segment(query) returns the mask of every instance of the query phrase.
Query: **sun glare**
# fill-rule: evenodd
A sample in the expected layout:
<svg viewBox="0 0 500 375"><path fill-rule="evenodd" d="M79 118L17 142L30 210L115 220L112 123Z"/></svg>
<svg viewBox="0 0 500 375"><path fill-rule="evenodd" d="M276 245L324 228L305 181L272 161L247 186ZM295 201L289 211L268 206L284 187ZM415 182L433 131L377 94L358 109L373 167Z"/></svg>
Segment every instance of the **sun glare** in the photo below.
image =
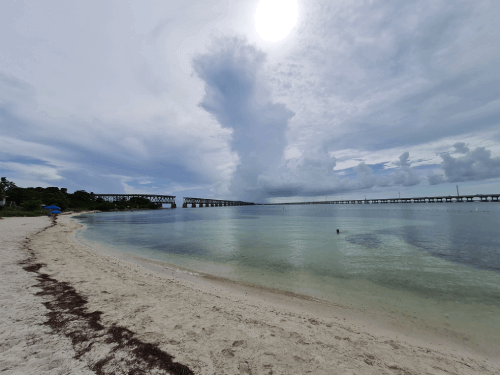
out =
<svg viewBox="0 0 500 375"><path fill-rule="evenodd" d="M263 0L258 4L255 16L256 29L261 38L270 42L275 42L280 40L287 36L296 24L298 15L298 6L296 0Z"/></svg>

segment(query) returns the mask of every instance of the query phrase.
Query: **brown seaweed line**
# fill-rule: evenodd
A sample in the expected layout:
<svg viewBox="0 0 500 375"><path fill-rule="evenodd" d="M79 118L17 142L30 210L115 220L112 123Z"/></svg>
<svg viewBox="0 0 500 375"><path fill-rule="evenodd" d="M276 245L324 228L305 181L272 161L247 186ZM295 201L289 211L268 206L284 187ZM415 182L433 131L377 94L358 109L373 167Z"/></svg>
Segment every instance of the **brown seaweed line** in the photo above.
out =
<svg viewBox="0 0 500 375"><path fill-rule="evenodd" d="M133 337L136 333L115 324L105 328L101 322L101 312L97 311L90 313L86 310L87 299L82 296L68 283L59 281L38 270L46 264L40 263L35 263L34 251L28 247L29 238L24 245L31 252L31 257L19 263L25 271L37 273L38 287L43 289L35 295L53 297L51 301L43 303L49 311L46 315L49 319L43 324L50 327L55 332L66 336L71 339L76 354L74 358L79 359L92 350L93 346L106 344L103 349L108 350L108 354L98 361L89 366L97 375L119 374L135 375L144 374L154 370L162 370L170 374L179 375L190 375L194 372L186 366L173 361L173 356L163 351L155 344L145 343ZM53 220L52 226L56 225L57 221Z"/></svg>

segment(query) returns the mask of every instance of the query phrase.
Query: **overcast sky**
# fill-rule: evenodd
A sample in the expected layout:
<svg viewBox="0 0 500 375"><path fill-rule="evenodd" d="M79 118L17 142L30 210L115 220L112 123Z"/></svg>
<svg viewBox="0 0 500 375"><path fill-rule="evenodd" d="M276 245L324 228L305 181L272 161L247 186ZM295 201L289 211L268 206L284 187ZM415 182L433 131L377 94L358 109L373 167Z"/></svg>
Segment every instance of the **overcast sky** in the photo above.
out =
<svg viewBox="0 0 500 375"><path fill-rule="evenodd" d="M361 198L454 194L458 184L462 193L500 193L500 1L298 0L296 24L285 37L275 42L256 28L256 13L260 0L146 1L63 1L4 1L0 8L0 173L21 187L55 186L98 193L144 193L240 200L257 202L350 197ZM281 1L285 4L271 22L271 27L285 26L294 1Z"/></svg>

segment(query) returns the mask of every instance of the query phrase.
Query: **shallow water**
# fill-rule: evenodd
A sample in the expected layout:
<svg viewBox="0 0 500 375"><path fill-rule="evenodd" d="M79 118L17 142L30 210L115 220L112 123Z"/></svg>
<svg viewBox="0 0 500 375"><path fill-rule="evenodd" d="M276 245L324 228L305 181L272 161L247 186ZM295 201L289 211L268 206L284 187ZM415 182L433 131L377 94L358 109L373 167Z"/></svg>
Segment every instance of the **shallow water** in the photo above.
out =
<svg viewBox="0 0 500 375"><path fill-rule="evenodd" d="M220 276L247 283L305 294L362 309L399 312L434 325L445 324L470 339L474 335L500 337L500 203L435 203L427 204L257 206L202 208L93 214L77 217L88 228L77 235L87 241L107 244L118 251L164 262L195 271Z"/></svg>

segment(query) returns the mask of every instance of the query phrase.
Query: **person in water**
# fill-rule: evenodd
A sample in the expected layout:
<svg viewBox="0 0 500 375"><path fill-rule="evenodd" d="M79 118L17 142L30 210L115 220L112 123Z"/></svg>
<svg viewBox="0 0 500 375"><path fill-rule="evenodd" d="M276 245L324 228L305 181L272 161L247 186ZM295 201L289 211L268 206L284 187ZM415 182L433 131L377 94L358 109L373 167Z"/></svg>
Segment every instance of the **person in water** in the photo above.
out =
<svg viewBox="0 0 500 375"><path fill-rule="evenodd" d="M341 233L340 232L339 229L336 230L337 234Z"/></svg>

